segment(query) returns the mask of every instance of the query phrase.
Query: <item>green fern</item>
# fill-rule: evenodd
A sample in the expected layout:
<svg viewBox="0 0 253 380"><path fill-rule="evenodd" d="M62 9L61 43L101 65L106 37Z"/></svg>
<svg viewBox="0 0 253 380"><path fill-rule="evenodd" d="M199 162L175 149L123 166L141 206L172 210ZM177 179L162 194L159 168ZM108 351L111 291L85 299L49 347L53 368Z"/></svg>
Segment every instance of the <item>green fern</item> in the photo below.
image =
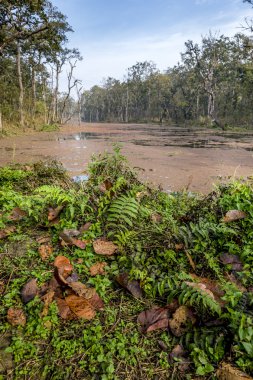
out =
<svg viewBox="0 0 253 380"><path fill-rule="evenodd" d="M113 201L107 211L107 228L113 227L114 228L123 229L127 226L133 227L133 222L138 218L139 205L135 198L127 195L122 195Z"/></svg>

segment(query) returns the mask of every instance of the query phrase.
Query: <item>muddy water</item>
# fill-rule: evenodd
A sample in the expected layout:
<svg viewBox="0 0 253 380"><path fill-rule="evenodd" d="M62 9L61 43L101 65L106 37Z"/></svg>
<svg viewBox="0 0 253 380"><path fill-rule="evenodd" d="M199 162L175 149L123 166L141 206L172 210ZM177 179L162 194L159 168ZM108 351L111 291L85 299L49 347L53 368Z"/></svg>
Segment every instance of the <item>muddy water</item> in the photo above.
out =
<svg viewBox="0 0 253 380"><path fill-rule="evenodd" d="M179 190L186 186L192 191L209 192L213 183L217 183L222 178L248 176L253 174L253 132L238 133L213 130L193 129L169 126L132 124L128 125L120 124L88 124L84 123L80 126L73 125L64 127L58 132L28 134L30 135L7 138L0 140L0 166L13 162L32 162L49 158L54 158L61 161L71 175L81 175L86 168L92 154L106 150L112 150L112 143L119 142L122 146L122 151L128 158L132 165L139 168L140 177L157 185L161 184L162 188L167 191Z"/></svg>

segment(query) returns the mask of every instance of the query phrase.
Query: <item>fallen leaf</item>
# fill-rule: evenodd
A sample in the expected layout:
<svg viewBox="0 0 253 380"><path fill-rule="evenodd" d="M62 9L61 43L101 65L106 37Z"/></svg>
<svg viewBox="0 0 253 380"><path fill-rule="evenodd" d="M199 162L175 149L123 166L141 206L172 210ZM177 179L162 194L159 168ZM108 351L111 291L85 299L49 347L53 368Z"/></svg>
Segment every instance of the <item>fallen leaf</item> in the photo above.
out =
<svg viewBox="0 0 253 380"><path fill-rule="evenodd" d="M191 309L184 305L178 308L175 312L172 317L173 318L169 320L169 325L170 329L174 336L179 337L181 336L190 329L192 328L192 327L196 322L196 318L193 313Z"/></svg>
<svg viewBox="0 0 253 380"><path fill-rule="evenodd" d="M162 219L162 216L159 214L155 213L151 215L151 220L155 223L161 223Z"/></svg>
<svg viewBox="0 0 253 380"><path fill-rule="evenodd" d="M95 310L94 309L85 298L78 296L74 295L70 295L65 298L66 302L72 312L79 318L90 320L94 318L96 314Z"/></svg>
<svg viewBox="0 0 253 380"><path fill-rule="evenodd" d="M185 253L191 266L194 271L196 270L196 266L189 252L187 251L185 251Z"/></svg>
<svg viewBox="0 0 253 380"><path fill-rule="evenodd" d="M52 221L56 219L62 210L64 209L65 205L61 205L55 208L50 207L48 210L48 221Z"/></svg>
<svg viewBox="0 0 253 380"><path fill-rule="evenodd" d="M163 329L168 328L169 319L168 316L168 309L166 308L159 307L155 307L148 310L142 312L138 315L137 322L140 326L141 332L144 333L154 331L154 330L162 328Z"/></svg>
<svg viewBox="0 0 253 380"><path fill-rule="evenodd" d="M24 303L27 303L33 299L38 294L39 290L38 286L37 285L37 279L31 279L24 285L21 291L21 297Z"/></svg>
<svg viewBox="0 0 253 380"><path fill-rule="evenodd" d="M14 221L19 221L23 219L27 214L27 213L18 207L15 207L11 212L8 218L9 220Z"/></svg>
<svg viewBox="0 0 253 380"><path fill-rule="evenodd" d="M184 249L185 248L183 243L179 243L175 244L175 249L176 251L180 251Z"/></svg>
<svg viewBox="0 0 253 380"><path fill-rule="evenodd" d="M17 326L19 325L24 326L26 323L26 317L24 311L20 308L16 308L12 307L8 309L7 316L7 321L13 326Z"/></svg>
<svg viewBox="0 0 253 380"><path fill-rule="evenodd" d="M95 253L101 255L110 256L114 254L117 250L118 248L113 242L101 239L98 239L93 242L93 246Z"/></svg>
<svg viewBox="0 0 253 380"><path fill-rule="evenodd" d="M4 239L5 238L12 234L14 231L15 233L16 227L13 226L9 226L1 230L0 231L0 239Z"/></svg>
<svg viewBox="0 0 253 380"><path fill-rule="evenodd" d="M81 226L79 230L80 232L81 233L87 231L88 231L92 224L91 222L87 222L82 226Z"/></svg>
<svg viewBox="0 0 253 380"><path fill-rule="evenodd" d="M191 273L191 277L196 281L205 285L207 289L209 289L213 294L216 301L222 304L223 302L221 299L221 297L223 297L225 293L224 290L222 290L218 282L205 277L200 277L196 275Z"/></svg>
<svg viewBox="0 0 253 380"><path fill-rule="evenodd" d="M172 364L176 365L177 369L182 373L182 372L186 372L189 369L191 362L187 356L187 354L183 348L180 344L179 344L175 346L169 355L169 358L172 363Z"/></svg>
<svg viewBox="0 0 253 380"><path fill-rule="evenodd" d="M84 298L87 300L91 299L95 294L96 292L95 288L92 288L88 287L84 284L80 282L71 282L73 283L69 283L69 287L79 296Z"/></svg>
<svg viewBox="0 0 253 380"><path fill-rule="evenodd" d="M44 306L42 311L41 313L41 317L44 317L48 315L48 313L49 307L53 300L55 295L55 290L54 292L51 288L42 298L43 303L44 301Z"/></svg>
<svg viewBox="0 0 253 380"><path fill-rule="evenodd" d="M69 259L67 257L59 255L59 256L56 257L54 261L54 266L58 268L68 265L70 265L71 264Z"/></svg>
<svg viewBox="0 0 253 380"><path fill-rule="evenodd" d="M75 314L71 311L68 305L65 300L57 297L55 300L57 304L58 309L58 313L61 318L67 320L71 320L76 319L76 318Z"/></svg>
<svg viewBox="0 0 253 380"><path fill-rule="evenodd" d="M41 245L40 245L38 249L40 256L43 261L47 260L51 255L53 252L53 247L51 245L47 244L43 244Z"/></svg>
<svg viewBox="0 0 253 380"><path fill-rule="evenodd" d="M191 287L197 289L206 294L211 298L214 300L215 300L215 299L214 295L212 291L208 289L206 285L202 283L193 282L185 281L185 285L186 284Z"/></svg>
<svg viewBox="0 0 253 380"><path fill-rule="evenodd" d="M74 231L72 230L65 230L59 234L62 240L68 245L73 245L81 249L85 249L86 247L86 242L81 240L77 239L73 236L72 235L71 231ZM69 233L70 231L70 235Z"/></svg>
<svg viewBox="0 0 253 380"><path fill-rule="evenodd" d="M91 306L96 310L103 310L104 308L104 303L103 301L97 293L95 293L88 301Z"/></svg>
<svg viewBox="0 0 253 380"><path fill-rule="evenodd" d="M76 237L80 235L80 231L76 229L64 229L63 233L67 235L69 237Z"/></svg>
<svg viewBox="0 0 253 380"><path fill-rule="evenodd" d="M226 273L226 278L232 283L237 286L238 290L242 292L246 292L247 290L242 284L235 276L234 274L230 273Z"/></svg>
<svg viewBox="0 0 253 380"><path fill-rule="evenodd" d="M98 262L96 263L89 268L91 276L101 275L105 274L104 267L108 264L105 262Z"/></svg>
<svg viewBox="0 0 253 380"><path fill-rule="evenodd" d="M247 217L247 215L244 211L238 210L229 210L222 219L222 221L226 223L231 222L238 220L243 219Z"/></svg>
<svg viewBox="0 0 253 380"><path fill-rule="evenodd" d="M75 272L74 272L69 276L68 276L66 280L68 284L75 282L78 282L78 274Z"/></svg>
<svg viewBox="0 0 253 380"><path fill-rule="evenodd" d="M121 273L116 279L119 284L123 287L127 289L135 298L141 298L143 297L143 293L139 283L137 280L129 280L129 277L127 273Z"/></svg>
<svg viewBox="0 0 253 380"><path fill-rule="evenodd" d="M222 363L216 374L218 380L253 380L253 378L248 375L247 374L232 366L231 364L227 363Z"/></svg>
<svg viewBox="0 0 253 380"><path fill-rule="evenodd" d="M50 242L51 242L51 237L47 235L45 236L41 236L36 239L37 243L42 244L46 244Z"/></svg>
<svg viewBox="0 0 253 380"><path fill-rule="evenodd" d="M243 267L243 265L238 256L233 254L224 253L220 255L220 261L225 265L229 264L231 265L231 269L237 271L242 271Z"/></svg>

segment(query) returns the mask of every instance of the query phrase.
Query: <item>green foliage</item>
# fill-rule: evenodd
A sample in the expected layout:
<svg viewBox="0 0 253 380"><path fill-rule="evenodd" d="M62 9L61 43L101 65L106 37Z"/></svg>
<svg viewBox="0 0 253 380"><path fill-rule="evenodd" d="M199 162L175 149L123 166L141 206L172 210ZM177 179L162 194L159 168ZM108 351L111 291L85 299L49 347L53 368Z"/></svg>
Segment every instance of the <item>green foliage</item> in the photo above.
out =
<svg viewBox="0 0 253 380"><path fill-rule="evenodd" d="M219 187L211 197L181 193L167 195L140 183L116 147L116 152L93 159L87 184L78 185L69 181L61 167L54 164L36 164L28 171L13 166L0 172L3 183L0 193L0 223L1 229L12 224L8 217L15 206L27 212L27 216L16 223L16 231L0 242L0 255L1 259L0 276L5 288L0 303L1 334L12 334L11 343L8 349L13 355L15 362L14 379L35 379L40 373L40 378L92 379L99 378L107 380L119 379L127 375L148 380L154 378L158 367L160 379L167 379L173 369L167 359L168 355L177 344L181 344L191 360L189 374L209 377L213 375L220 362L230 353L231 361L249 374L253 374L252 359L253 320L252 315L253 296L249 289L253 281L252 258L252 183L235 181L225 187ZM23 306L20 296L21 287L31 278L36 278L40 287L51 278L53 258L59 254L69 257L81 282L94 286L105 303L105 310L97 315L93 321L63 321L58 317L56 303L51 303L47 317L41 317L43 303L37 298ZM145 337L139 332L136 320L138 313L155 305L166 305L176 300L191 309L197 320L196 325L180 337L175 337L171 333L156 331ZM79 236L88 242L84 250L74 247L60 247L58 234L65 228L78 228L88 221L92 222L91 227ZM115 278L120 273L128 273L130 279L138 280L145 296L139 302L117 286ZM94 253L92 242L102 236L119 245L119 252L113 257L101 257ZM28 320L25 326L13 327L5 320L8 307L23 307ZM54 250L48 261L43 261L38 254L37 237L42 236L46 230L51 237ZM223 265L219 256L225 252L236 255L242 264L242 271L233 271L231 265ZM247 213L247 218L229 223L222 223L222 217L229 209L240 209ZM48 207L64 206L59 216L59 223L51 226L48 222ZM106 261L106 275L90 276L89 268L99 261ZM166 352L159 352L156 340L162 341L167 347ZM22 184L28 177L32 184L29 189ZM107 180L110 185L107 189L99 189ZM49 183L42 181L43 172L48 177ZM211 282L211 289L205 286ZM242 285L249 290L244 292Z"/></svg>

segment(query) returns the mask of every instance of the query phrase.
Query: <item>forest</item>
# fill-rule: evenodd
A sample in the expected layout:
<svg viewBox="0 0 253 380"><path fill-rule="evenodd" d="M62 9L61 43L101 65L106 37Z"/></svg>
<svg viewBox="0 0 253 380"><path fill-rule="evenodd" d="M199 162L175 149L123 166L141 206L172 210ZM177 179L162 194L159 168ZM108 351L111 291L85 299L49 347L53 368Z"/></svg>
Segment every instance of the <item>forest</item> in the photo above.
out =
<svg viewBox="0 0 253 380"><path fill-rule="evenodd" d="M185 42L185 48L177 65L161 72L152 61L138 62L126 70L126 75L122 81L111 77L105 79L102 85L96 85L85 91L81 81L75 78L75 65L82 58L79 51L68 47L69 34L73 31L66 18L50 1L38 0L7 1L3 0L0 4L1 25L0 44L0 127L3 131L11 125L15 125L19 128L37 128L58 123L62 124L75 116L81 121L92 122L161 122L210 126L251 128L253 121L253 61L252 23L249 19L234 37L227 37L215 32L209 32L199 44L189 40ZM67 66L67 88L62 93L59 89L59 78ZM252 0L244 0L251 6L253 5Z"/></svg>

